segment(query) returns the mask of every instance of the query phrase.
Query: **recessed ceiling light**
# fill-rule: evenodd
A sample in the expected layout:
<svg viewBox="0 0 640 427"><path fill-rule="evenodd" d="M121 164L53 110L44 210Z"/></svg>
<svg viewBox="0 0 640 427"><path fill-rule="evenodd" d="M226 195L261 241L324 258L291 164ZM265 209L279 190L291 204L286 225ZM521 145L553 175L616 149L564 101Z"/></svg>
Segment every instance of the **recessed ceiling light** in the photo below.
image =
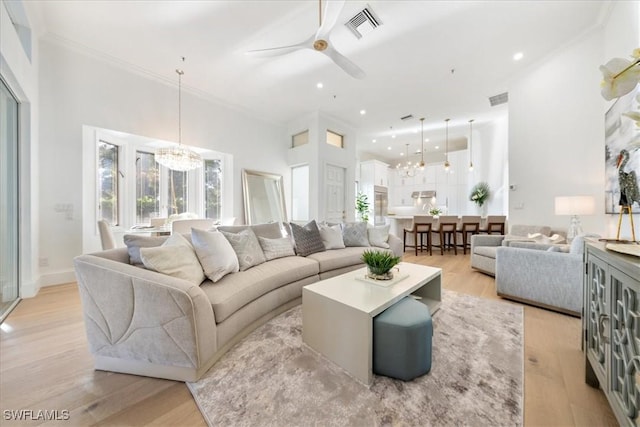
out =
<svg viewBox="0 0 640 427"><path fill-rule="evenodd" d="M378 140L374 139L373 138L372 143L376 143L377 141Z"/></svg>
<svg viewBox="0 0 640 427"><path fill-rule="evenodd" d="M435 146L435 149L439 149L439 146Z"/></svg>
<svg viewBox="0 0 640 427"><path fill-rule="evenodd" d="M360 109L360 114L363 115L367 114L366 113L366 110L362 109L361 111Z"/></svg>
<svg viewBox="0 0 640 427"><path fill-rule="evenodd" d="M514 60L517 61L521 60L523 57L524 56L522 52L518 52L514 54L513 57Z"/></svg>
<svg viewBox="0 0 640 427"><path fill-rule="evenodd" d="M395 139L396 137L395 133L394 135L393 133L392 138Z"/></svg>
<svg viewBox="0 0 640 427"><path fill-rule="evenodd" d="M429 138L425 138L424 142L429 142L430 141Z"/></svg>
<svg viewBox="0 0 640 427"><path fill-rule="evenodd" d="M323 84L322 82L318 82L316 86L318 89L322 89L323 88Z"/></svg>
<svg viewBox="0 0 640 427"><path fill-rule="evenodd" d="M400 156L404 156L404 152L403 154L401 151Z"/></svg>
<svg viewBox="0 0 640 427"><path fill-rule="evenodd" d="M387 149L390 150L392 149L391 146L388 146Z"/></svg>
<svg viewBox="0 0 640 427"><path fill-rule="evenodd" d="M415 134L419 133L418 132L418 129L414 129L413 132Z"/></svg>

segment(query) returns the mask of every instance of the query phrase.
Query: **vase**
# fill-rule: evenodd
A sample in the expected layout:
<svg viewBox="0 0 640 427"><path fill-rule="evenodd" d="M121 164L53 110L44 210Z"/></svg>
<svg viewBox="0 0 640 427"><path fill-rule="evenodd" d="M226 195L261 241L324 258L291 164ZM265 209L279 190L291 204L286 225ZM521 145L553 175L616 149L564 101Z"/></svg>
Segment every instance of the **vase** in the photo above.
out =
<svg viewBox="0 0 640 427"><path fill-rule="evenodd" d="M482 218L486 218L488 209L487 203L485 203L481 205L477 205L478 212L479 214Z"/></svg>

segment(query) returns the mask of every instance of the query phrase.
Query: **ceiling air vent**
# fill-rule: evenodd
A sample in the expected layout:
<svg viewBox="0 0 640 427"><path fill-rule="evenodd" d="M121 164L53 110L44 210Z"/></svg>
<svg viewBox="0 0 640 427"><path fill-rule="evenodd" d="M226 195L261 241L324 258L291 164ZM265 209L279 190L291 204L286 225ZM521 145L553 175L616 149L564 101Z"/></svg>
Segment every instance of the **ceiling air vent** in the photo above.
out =
<svg viewBox="0 0 640 427"><path fill-rule="evenodd" d="M381 21L378 18L374 13L369 5L359 12L344 25L351 30L358 39L372 31L380 25L382 25Z"/></svg>
<svg viewBox="0 0 640 427"><path fill-rule="evenodd" d="M413 118L413 115L411 114L404 116L400 118L403 121L405 121Z"/></svg>
<svg viewBox="0 0 640 427"><path fill-rule="evenodd" d="M508 102L508 92L505 92L488 98L492 107L498 105L503 104Z"/></svg>

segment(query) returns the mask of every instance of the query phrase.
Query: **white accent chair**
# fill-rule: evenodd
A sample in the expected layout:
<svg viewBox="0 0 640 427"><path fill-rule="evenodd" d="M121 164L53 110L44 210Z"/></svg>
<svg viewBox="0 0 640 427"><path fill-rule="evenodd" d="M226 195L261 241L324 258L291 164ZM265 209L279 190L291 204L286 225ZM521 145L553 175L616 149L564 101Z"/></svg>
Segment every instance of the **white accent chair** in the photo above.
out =
<svg viewBox="0 0 640 427"><path fill-rule="evenodd" d="M114 237L109 222L105 220L98 220L98 228L100 236L102 248L104 250L112 249L116 248L115 238Z"/></svg>

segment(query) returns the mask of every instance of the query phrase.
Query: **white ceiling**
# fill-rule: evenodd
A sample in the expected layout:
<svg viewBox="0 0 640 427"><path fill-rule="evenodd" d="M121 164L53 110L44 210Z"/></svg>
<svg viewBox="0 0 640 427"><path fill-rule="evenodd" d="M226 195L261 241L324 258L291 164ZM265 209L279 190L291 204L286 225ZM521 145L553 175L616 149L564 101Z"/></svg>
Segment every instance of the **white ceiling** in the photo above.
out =
<svg viewBox="0 0 640 427"><path fill-rule="evenodd" d="M506 114L506 106L490 108L488 97L508 90L510 81L516 74L600 25L609 8L608 2L588 0L584 1L347 1L331 39L332 45L368 73L363 80L353 79L323 55L309 49L274 58L257 58L246 55L244 51L299 43L315 33L318 26L318 3L314 1L169 1L70 1L48 0L26 2L35 13L45 35L73 42L171 82L176 80L175 68L185 69L183 85L282 125L309 112L321 111L356 127L359 135L358 149L380 158L397 159L408 142L412 153L420 147L420 117L426 117L424 125L427 152L444 142L444 118L450 118L450 146L456 139L463 144L468 133L468 119L475 119L474 127ZM358 40L343 24L368 4L384 25ZM517 62L512 59L515 52L524 52L524 58ZM399 118L412 113L415 119L403 122ZM179 64L181 55L187 57L184 65ZM316 89L317 82L323 82L324 89Z"/></svg>

